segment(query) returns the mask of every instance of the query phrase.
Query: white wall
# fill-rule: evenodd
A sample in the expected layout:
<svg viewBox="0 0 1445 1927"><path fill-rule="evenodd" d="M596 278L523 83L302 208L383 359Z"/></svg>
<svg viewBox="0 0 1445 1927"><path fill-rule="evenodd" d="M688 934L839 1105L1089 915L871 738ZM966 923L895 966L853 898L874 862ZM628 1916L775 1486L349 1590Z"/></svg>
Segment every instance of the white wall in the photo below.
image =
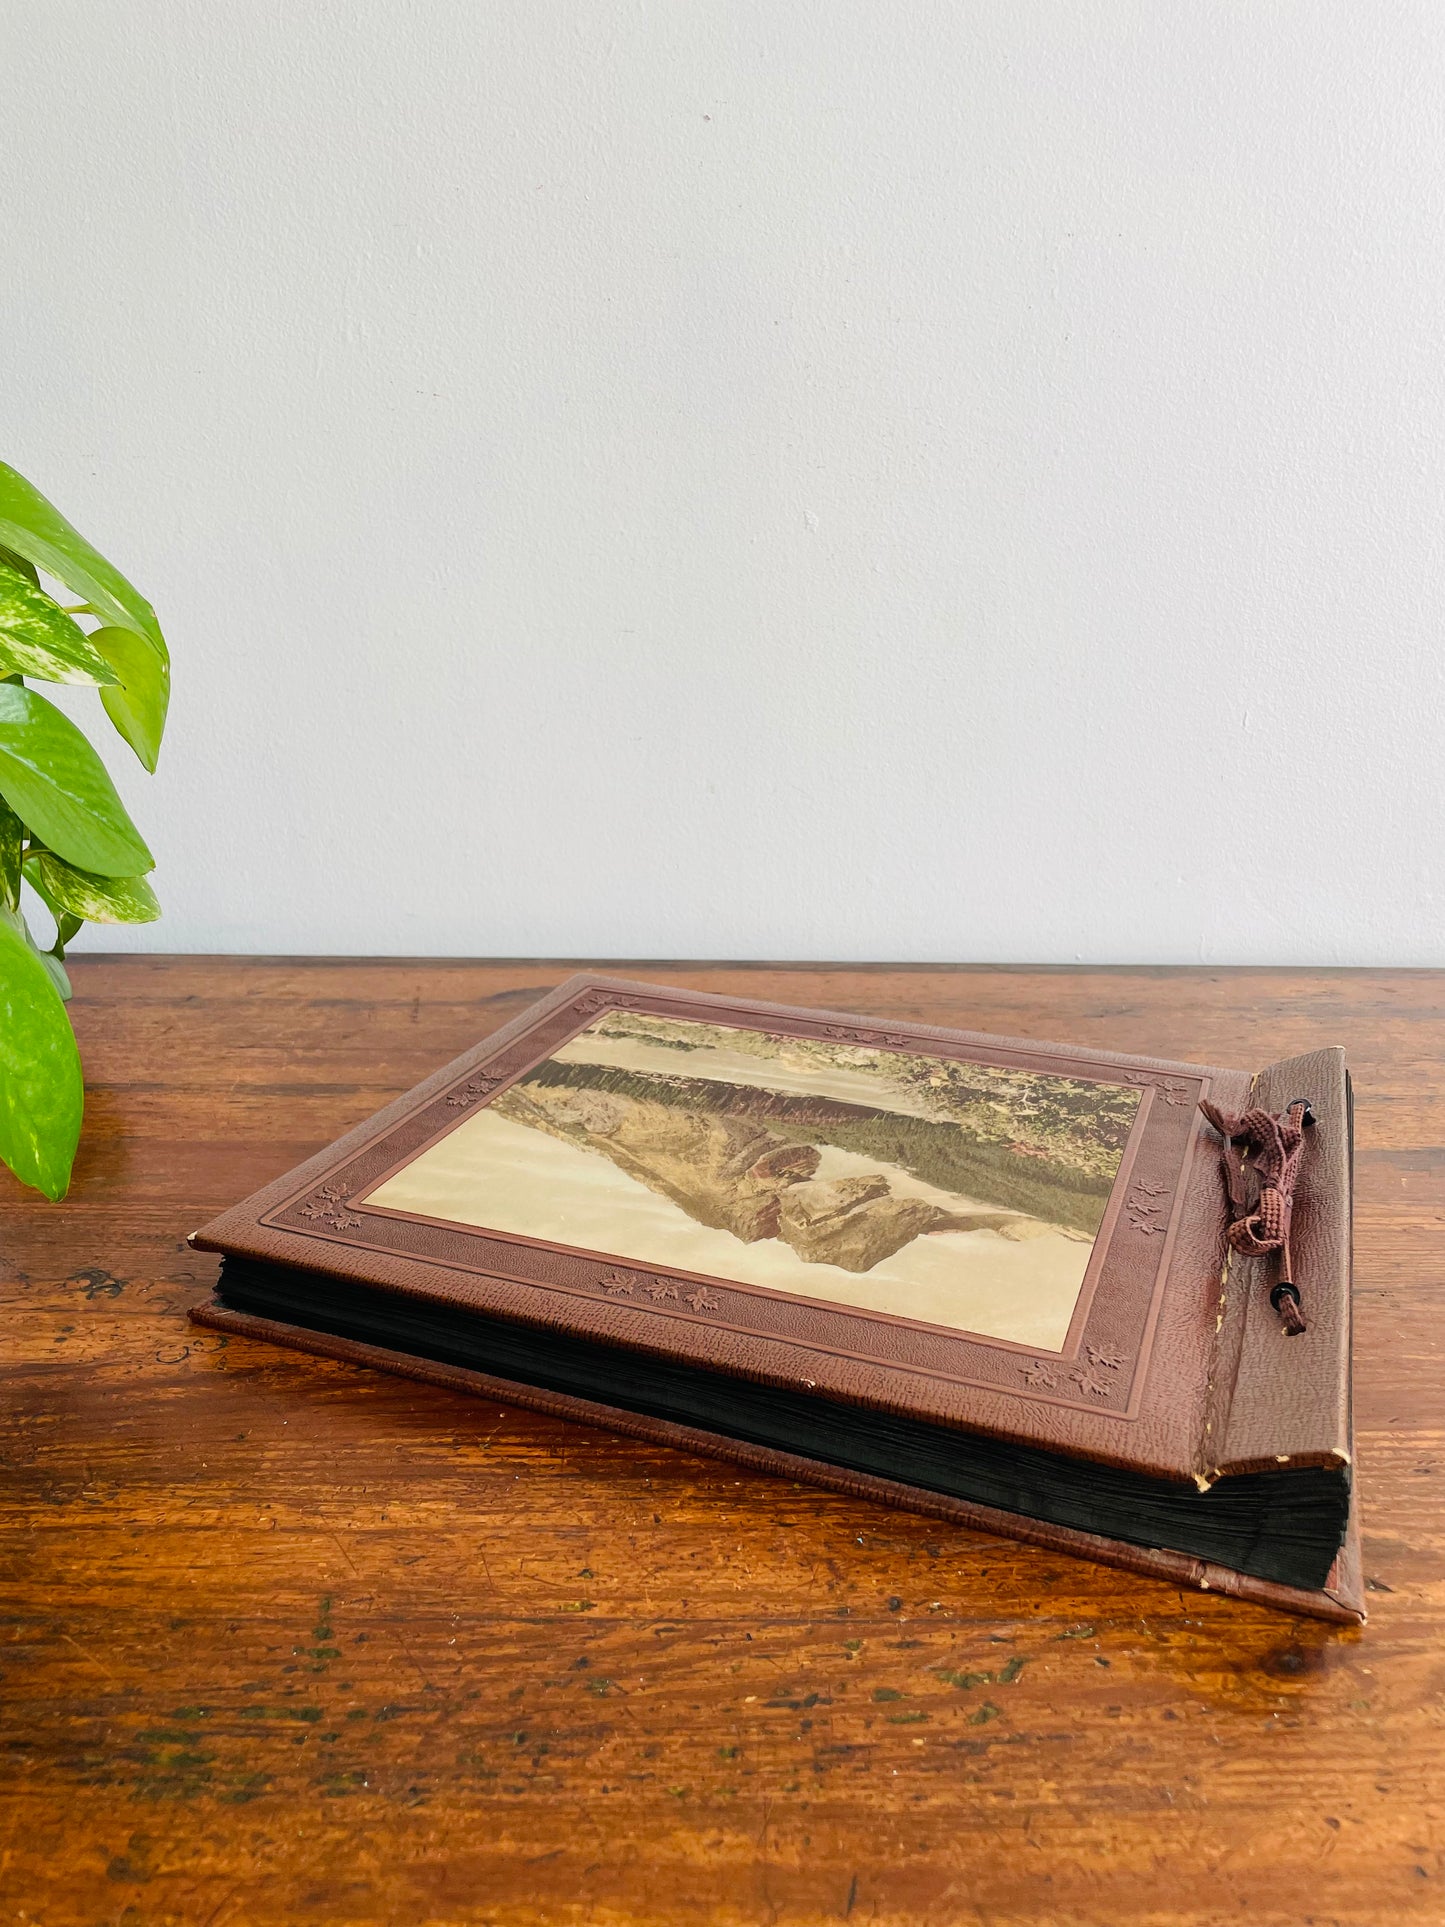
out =
<svg viewBox="0 0 1445 1927"><path fill-rule="evenodd" d="M1198 0L668 0L11 0L6 44L0 453L27 472L151 594L172 639L178 687L160 774L124 788L157 853L166 921L130 939L153 948L473 954L1402 963L1442 962L1442 566L1445 13L1435 4Z"/></svg>

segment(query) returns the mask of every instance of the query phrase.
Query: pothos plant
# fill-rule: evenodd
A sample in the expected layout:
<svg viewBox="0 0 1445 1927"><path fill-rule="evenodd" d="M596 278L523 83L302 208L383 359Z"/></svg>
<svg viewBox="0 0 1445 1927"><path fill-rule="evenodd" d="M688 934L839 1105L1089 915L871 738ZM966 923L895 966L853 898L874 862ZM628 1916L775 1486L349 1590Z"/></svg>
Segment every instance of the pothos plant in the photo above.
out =
<svg viewBox="0 0 1445 1927"><path fill-rule="evenodd" d="M154 859L128 814L99 756L78 726L29 682L96 686L105 714L148 771L155 768L168 705L170 672L167 648L150 603L24 477L0 461L0 1157L23 1182L56 1199L65 1195L82 1120L83 1090L79 1055L66 1007L70 992L64 953L84 922L146 922L161 914L147 876ZM54 942L44 947L29 929L30 891L54 924ZM54 583L70 600L63 602L45 586Z"/></svg>

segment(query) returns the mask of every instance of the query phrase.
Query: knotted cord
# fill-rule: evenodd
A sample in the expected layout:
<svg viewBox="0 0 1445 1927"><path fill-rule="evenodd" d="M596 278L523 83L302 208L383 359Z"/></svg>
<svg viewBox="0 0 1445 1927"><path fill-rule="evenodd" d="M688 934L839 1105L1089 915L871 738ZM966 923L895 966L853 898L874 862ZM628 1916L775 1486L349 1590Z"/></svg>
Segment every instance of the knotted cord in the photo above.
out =
<svg viewBox="0 0 1445 1927"><path fill-rule="evenodd" d="M1226 1236L1231 1247L1242 1254L1256 1256L1279 1251L1279 1278L1270 1295L1286 1335L1295 1337L1306 1330L1298 1286L1293 1278L1290 1239L1294 1195L1303 1154L1304 1129L1315 1122L1308 1102L1295 1099L1282 1114L1274 1115L1255 1107L1233 1117L1203 1099L1199 1108L1222 1137L1222 1162L1231 1214Z"/></svg>

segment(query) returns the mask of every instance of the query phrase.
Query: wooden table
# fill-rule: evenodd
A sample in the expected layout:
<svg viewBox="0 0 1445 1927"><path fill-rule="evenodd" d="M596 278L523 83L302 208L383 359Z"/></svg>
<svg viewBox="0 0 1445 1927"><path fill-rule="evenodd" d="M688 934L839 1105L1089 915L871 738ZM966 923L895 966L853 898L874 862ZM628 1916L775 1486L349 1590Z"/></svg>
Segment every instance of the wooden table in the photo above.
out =
<svg viewBox="0 0 1445 1927"><path fill-rule="evenodd" d="M1348 1045L1359 1090L1357 1406L1372 1620L1363 1636L1210 1598L510 1409L198 1331L184 1317L214 1275L184 1235L513 1015L573 965L93 958L77 962L75 1014L90 1083L86 1134L70 1200L54 1207L0 1182L0 1531L0 1921L249 1927L304 1923L853 1924L1361 1927L1445 1921L1445 1565L1441 1226L1445 1219L1445 973L626 965L629 974L755 996L1226 1063L1262 1062L1333 1040Z"/></svg>

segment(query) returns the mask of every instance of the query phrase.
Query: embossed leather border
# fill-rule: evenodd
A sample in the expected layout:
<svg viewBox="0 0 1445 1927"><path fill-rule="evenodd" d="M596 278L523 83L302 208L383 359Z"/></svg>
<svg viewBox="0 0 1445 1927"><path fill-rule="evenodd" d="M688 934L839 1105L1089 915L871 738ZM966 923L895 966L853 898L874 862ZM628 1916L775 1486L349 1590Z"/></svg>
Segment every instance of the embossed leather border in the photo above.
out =
<svg viewBox="0 0 1445 1927"><path fill-rule="evenodd" d="M1197 1100L1211 1088L1207 1071L1130 1069L1108 1054L964 1037L913 1025L834 1021L829 1015L657 987L586 984L468 1062L465 1071L425 1094L385 1130L264 1212L258 1224L296 1237L626 1307L670 1325L693 1324L931 1378L1115 1419L1136 1418L1197 1138ZM368 1206L364 1197L390 1175L535 1066L610 1007L743 1026L776 1034L826 1038L1140 1087L1142 1097L1064 1346L1056 1354L862 1308L816 1301L728 1279L642 1266L623 1258Z"/></svg>

